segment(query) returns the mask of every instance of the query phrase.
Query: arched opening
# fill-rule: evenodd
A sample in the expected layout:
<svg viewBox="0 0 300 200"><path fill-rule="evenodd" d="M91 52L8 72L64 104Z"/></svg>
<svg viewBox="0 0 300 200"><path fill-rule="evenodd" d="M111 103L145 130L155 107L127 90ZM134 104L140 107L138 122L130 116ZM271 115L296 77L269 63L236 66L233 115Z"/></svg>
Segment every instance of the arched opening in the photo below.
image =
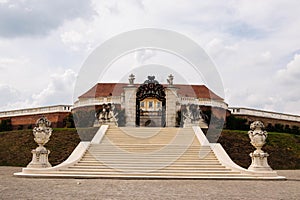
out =
<svg viewBox="0 0 300 200"><path fill-rule="evenodd" d="M147 80L137 89L136 98L136 126L147 126L151 125L151 127L156 126L166 127L165 113L166 109L166 101L164 87L155 80L155 76L148 76L148 80Z"/></svg>

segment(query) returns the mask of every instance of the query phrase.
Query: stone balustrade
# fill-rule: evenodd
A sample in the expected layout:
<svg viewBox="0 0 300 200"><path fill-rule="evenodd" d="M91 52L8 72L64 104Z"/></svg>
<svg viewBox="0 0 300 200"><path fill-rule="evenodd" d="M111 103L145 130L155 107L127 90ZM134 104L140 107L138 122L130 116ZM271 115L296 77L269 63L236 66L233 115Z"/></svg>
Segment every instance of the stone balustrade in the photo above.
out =
<svg viewBox="0 0 300 200"><path fill-rule="evenodd" d="M300 122L300 116L287 114L273 112L260 110L245 108L241 108L231 107L229 109L233 115L247 115L261 117L277 119L292 121L295 121Z"/></svg>
<svg viewBox="0 0 300 200"><path fill-rule="evenodd" d="M91 106L105 104L111 103L112 104L121 104L122 102L122 97L120 96L112 96L110 97L93 98L86 99L82 99L75 102L73 108L88 106Z"/></svg>
<svg viewBox="0 0 300 200"><path fill-rule="evenodd" d="M29 115L42 114L60 112L71 112L72 106L68 105L59 105L55 106L51 106L35 108L22 109L18 110L6 111L0 112L0 118L9 117L20 116Z"/></svg>
<svg viewBox="0 0 300 200"><path fill-rule="evenodd" d="M179 102L184 105L187 104L194 104L204 106L208 106L217 107L225 109L228 109L228 104L222 101L210 100L212 99L199 98L197 99L193 97L180 97L179 99L178 97L178 102Z"/></svg>

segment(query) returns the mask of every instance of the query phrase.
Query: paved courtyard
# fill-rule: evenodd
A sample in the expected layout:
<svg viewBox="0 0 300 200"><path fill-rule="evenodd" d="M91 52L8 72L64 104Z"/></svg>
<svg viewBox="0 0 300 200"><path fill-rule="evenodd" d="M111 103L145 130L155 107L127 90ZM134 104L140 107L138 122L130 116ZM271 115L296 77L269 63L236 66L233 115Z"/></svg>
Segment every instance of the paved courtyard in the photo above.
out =
<svg viewBox="0 0 300 200"><path fill-rule="evenodd" d="M14 177L12 173L21 171L20 167L0 167L0 199L128 199L206 199L273 199L300 199L300 170L280 170L277 174L288 177L286 181L249 181L227 180L130 180L108 179L52 179L24 178Z"/></svg>

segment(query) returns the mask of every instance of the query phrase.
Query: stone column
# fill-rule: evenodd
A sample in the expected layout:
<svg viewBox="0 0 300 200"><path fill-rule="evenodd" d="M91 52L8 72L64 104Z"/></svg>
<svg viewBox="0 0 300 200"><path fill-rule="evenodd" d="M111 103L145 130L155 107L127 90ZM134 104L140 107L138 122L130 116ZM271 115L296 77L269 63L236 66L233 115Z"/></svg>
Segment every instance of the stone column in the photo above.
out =
<svg viewBox="0 0 300 200"><path fill-rule="evenodd" d="M179 89L172 86L171 87L167 87L165 90L166 96L166 127L175 127L176 123L176 106L177 96L178 98L177 91Z"/></svg>
<svg viewBox="0 0 300 200"><path fill-rule="evenodd" d="M129 83L128 85L124 87L124 100L125 114L126 126L133 127L135 126L136 114L136 90L137 90L134 84L135 76L134 74L130 74L129 77Z"/></svg>
<svg viewBox="0 0 300 200"><path fill-rule="evenodd" d="M250 126L250 131L248 132L251 143L256 149L253 153L249 153L252 160L252 162L248 169L254 171L272 171L271 167L268 165L267 158L269 154L264 152L262 149L263 146L267 137L267 133L264 129L264 125L263 123L259 121L254 121Z"/></svg>

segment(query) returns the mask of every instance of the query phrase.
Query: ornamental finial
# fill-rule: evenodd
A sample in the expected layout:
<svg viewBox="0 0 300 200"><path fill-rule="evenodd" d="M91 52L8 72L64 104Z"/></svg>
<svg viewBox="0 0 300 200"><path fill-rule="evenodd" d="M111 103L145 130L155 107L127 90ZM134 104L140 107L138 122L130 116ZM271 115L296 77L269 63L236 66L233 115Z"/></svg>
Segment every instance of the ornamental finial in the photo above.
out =
<svg viewBox="0 0 300 200"><path fill-rule="evenodd" d="M128 81L129 79L129 84L132 85L134 85L135 75L134 74L130 74L129 77Z"/></svg>

